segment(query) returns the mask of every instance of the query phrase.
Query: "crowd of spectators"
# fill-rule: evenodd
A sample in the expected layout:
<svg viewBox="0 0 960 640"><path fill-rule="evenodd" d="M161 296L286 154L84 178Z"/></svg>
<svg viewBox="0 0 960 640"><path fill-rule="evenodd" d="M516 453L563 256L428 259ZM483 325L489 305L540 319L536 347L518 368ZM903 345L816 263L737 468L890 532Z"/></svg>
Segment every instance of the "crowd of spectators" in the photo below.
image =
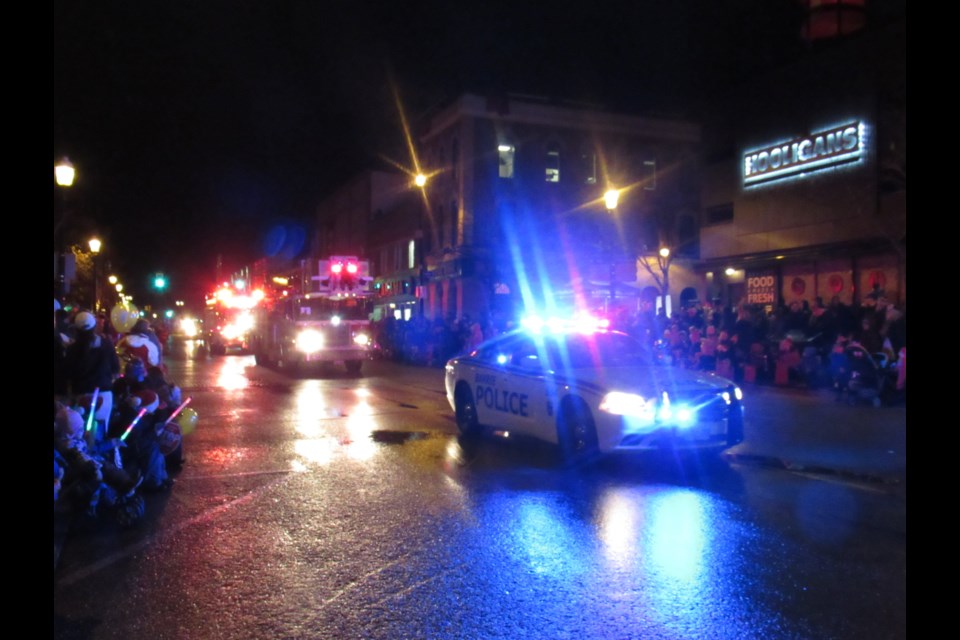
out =
<svg viewBox="0 0 960 640"><path fill-rule="evenodd" d="M109 317L84 310L67 313L55 299L54 311L54 512L85 515L94 518L112 513L121 524L130 525L142 517L144 505L141 492L168 491L174 482L170 472L184 463L179 423L172 421L184 407L179 387L167 379L162 357L164 341L152 330L146 319L139 319L126 333L120 333L111 325Z"/></svg>
<svg viewBox="0 0 960 640"><path fill-rule="evenodd" d="M629 333L648 345L660 362L674 366L711 371L740 382L773 382L814 386L832 383L831 354L851 344L860 345L884 366L894 366L905 361L906 339L906 312L890 302L881 291L874 291L858 305L845 304L836 296L826 305L821 298L783 303L773 308L752 305L724 306L717 303L690 304L668 317L663 308L656 312L652 304L642 302L638 311L621 310L608 316L611 327ZM388 317L377 324L377 343L383 357L400 362L429 366L442 366L450 357L471 351L477 344L513 327L513 323L500 320L449 317L445 319L414 318L404 322Z"/></svg>

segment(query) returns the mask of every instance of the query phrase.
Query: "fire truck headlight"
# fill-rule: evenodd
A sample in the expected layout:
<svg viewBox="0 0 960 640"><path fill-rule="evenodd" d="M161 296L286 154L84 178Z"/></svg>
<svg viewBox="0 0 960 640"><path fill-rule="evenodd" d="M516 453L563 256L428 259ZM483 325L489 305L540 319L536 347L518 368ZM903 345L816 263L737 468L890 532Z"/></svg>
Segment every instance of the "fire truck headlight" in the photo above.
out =
<svg viewBox="0 0 960 640"><path fill-rule="evenodd" d="M370 340L366 334L361 333L356 335L353 339L354 343L360 346L366 346L369 344Z"/></svg>
<svg viewBox="0 0 960 640"><path fill-rule="evenodd" d="M317 352L323 348L323 337L321 333L312 329L307 329L302 331L297 335L296 342L296 348L301 352L309 354Z"/></svg>
<svg viewBox="0 0 960 640"><path fill-rule="evenodd" d="M222 329L221 333L224 338L228 340L233 340L239 338L243 333L242 329L238 325L234 323L230 323Z"/></svg>

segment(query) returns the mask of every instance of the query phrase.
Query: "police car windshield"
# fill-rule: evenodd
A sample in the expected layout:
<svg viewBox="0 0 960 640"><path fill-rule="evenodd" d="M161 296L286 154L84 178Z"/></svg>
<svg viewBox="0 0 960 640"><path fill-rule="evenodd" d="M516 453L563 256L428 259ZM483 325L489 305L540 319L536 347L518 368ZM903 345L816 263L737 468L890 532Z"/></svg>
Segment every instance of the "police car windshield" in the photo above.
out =
<svg viewBox="0 0 960 640"><path fill-rule="evenodd" d="M648 365L653 362L652 353L638 341L628 335L612 332L598 332L585 334L568 334L549 341L548 346L550 360L557 366L575 368L584 368L593 367L597 368Z"/></svg>

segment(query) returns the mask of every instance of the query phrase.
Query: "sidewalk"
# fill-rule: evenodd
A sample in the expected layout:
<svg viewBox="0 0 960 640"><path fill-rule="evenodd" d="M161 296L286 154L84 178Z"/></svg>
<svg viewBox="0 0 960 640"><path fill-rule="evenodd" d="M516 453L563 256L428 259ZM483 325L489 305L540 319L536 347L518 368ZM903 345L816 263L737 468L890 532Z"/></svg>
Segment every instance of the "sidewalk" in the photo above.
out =
<svg viewBox="0 0 960 640"><path fill-rule="evenodd" d="M906 484L906 404L877 407L868 402L859 402L853 405L837 400L832 390L750 385L743 385L747 415L745 441L727 450L724 455L731 462L764 465L805 472L834 475L857 481L902 485ZM790 399L789 410L785 410L783 399Z"/></svg>

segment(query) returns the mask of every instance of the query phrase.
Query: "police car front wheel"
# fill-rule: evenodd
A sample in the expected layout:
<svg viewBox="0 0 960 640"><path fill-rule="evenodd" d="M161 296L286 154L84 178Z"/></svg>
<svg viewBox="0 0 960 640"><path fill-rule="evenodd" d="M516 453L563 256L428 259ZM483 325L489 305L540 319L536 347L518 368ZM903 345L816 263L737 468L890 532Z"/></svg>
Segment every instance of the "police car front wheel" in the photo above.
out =
<svg viewBox="0 0 960 640"><path fill-rule="evenodd" d="M564 405L558 426L558 437L561 453L565 461L569 463L585 461L595 456L598 450L598 442L596 428L588 407L582 400L571 400Z"/></svg>
<svg viewBox="0 0 960 640"><path fill-rule="evenodd" d="M478 421L477 410L476 404L471 390L465 385L461 385L456 389L455 400L455 406L456 422L459 432L463 435L474 435L478 433L480 429Z"/></svg>

